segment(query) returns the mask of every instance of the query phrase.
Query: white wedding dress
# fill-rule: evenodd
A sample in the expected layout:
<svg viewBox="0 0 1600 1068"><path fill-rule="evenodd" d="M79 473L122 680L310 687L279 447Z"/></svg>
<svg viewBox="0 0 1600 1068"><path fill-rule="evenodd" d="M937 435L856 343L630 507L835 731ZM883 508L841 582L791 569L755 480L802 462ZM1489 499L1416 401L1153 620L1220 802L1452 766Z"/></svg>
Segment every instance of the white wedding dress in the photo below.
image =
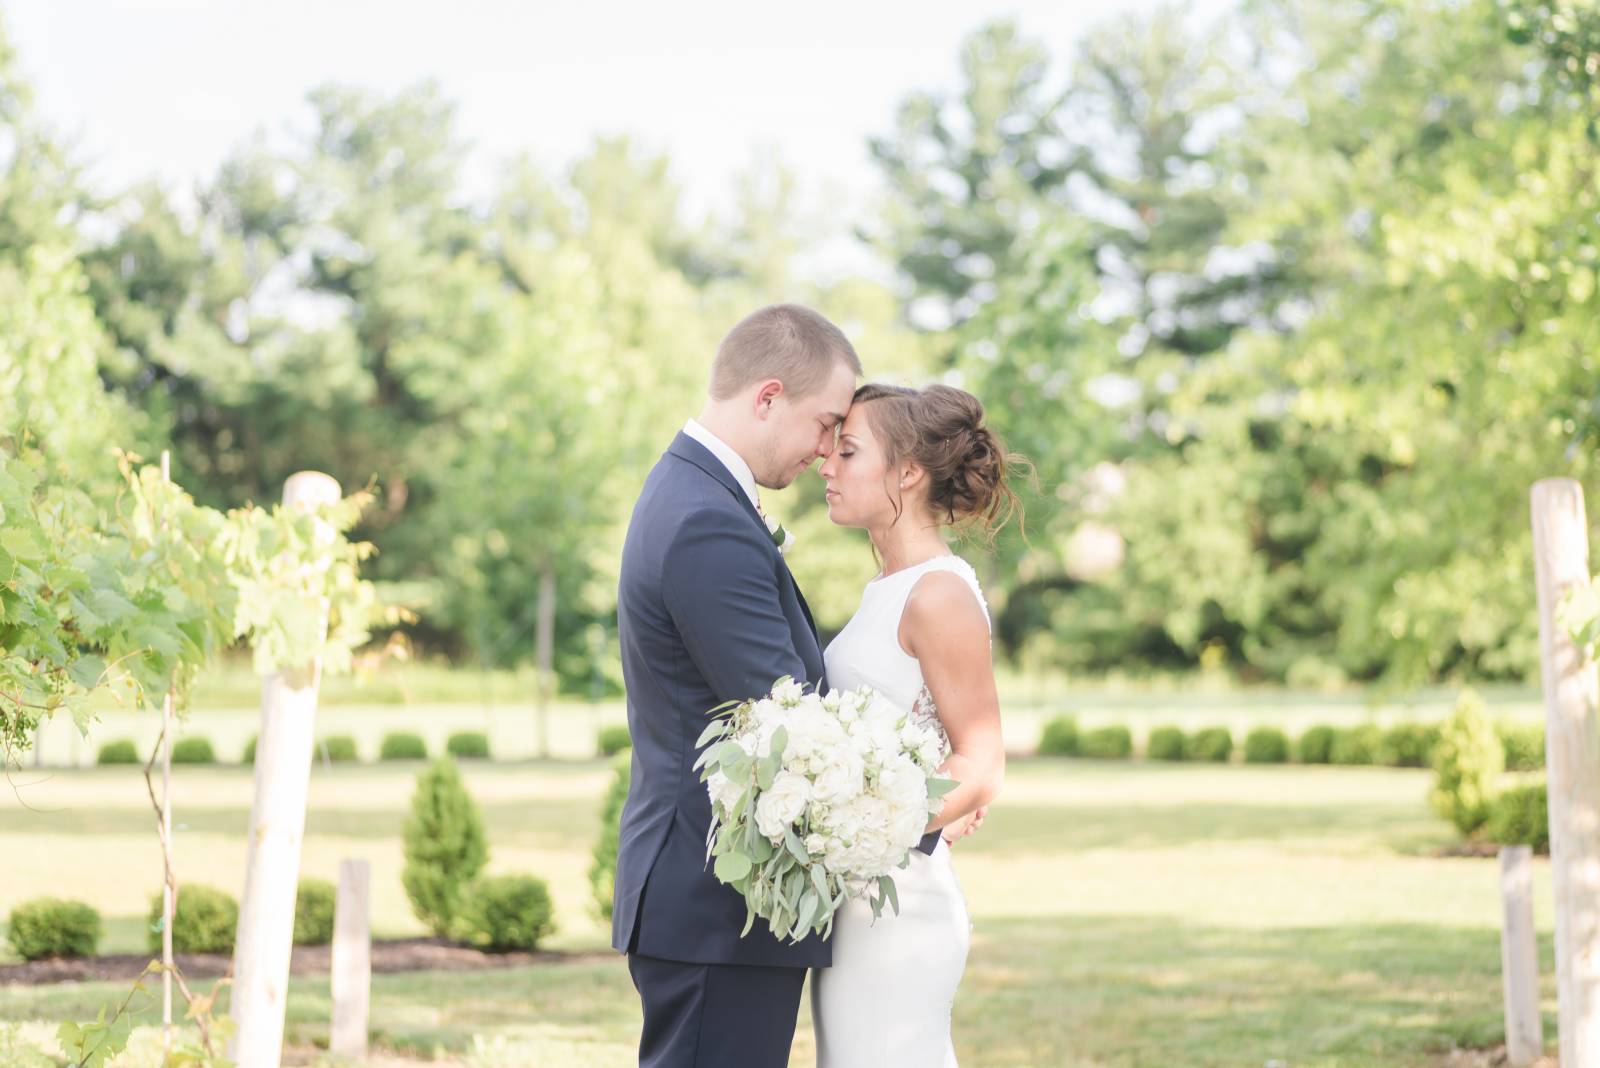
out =
<svg viewBox="0 0 1600 1068"><path fill-rule="evenodd" d="M971 928L965 900L952 863L949 846L941 839L932 856L913 849L909 868L893 871L900 907L897 915L887 904L876 922L866 900L850 900L835 914L832 967L811 972L811 993L818 1068L957 1068L950 1030L952 1004L966 963ZM858 611L824 651L828 683L835 690L870 686L885 699L923 715L937 716L918 660L905 652L897 638L900 619L909 594L922 576L941 569L964 577L989 616L974 570L960 557L945 554L867 583Z"/></svg>

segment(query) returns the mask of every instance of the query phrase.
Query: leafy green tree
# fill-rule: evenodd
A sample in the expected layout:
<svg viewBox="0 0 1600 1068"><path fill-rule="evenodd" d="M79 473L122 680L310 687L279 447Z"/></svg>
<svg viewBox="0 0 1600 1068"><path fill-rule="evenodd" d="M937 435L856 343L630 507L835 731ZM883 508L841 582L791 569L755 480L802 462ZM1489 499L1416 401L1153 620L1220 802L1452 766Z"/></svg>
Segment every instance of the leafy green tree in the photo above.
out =
<svg viewBox="0 0 1600 1068"><path fill-rule="evenodd" d="M870 148L892 191L877 236L913 285L911 314L919 323L938 328L960 323L978 310L1026 247L1046 205L1058 202L1079 159L1057 124L1064 88L1051 85L1049 53L1040 45L1023 37L1014 22L1000 21L987 25L964 42L959 60L961 84L955 92L920 91L910 94L899 106L893 133L872 140Z"/></svg>
<svg viewBox="0 0 1600 1068"><path fill-rule="evenodd" d="M21 75L19 59L4 19L0 15L0 144L5 147L0 153L0 260L20 265L34 246L71 247L74 223L94 206L82 187L79 167L73 163L63 145L52 135L35 111L32 88Z"/></svg>

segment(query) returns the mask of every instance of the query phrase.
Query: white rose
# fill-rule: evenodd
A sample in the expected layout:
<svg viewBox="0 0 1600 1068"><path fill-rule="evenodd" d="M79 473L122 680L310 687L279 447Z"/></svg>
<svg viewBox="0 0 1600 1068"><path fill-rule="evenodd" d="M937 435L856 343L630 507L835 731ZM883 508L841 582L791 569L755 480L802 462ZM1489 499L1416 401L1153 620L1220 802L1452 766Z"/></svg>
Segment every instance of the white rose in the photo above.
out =
<svg viewBox="0 0 1600 1068"><path fill-rule="evenodd" d="M773 739L778 727L782 725L775 719L761 723L752 734L752 743L751 754L759 758L766 758L771 752Z"/></svg>
<svg viewBox="0 0 1600 1068"><path fill-rule="evenodd" d="M799 761L808 759L819 750L824 748L837 740L838 725L834 718L822 709L819 701L814 698L809 698L794 709L786 724L789 736L789 745L786 751L786 761Z"/></svg>
<svg viewBox="0 0 1600 1068"><path fill-rule="evenodd" d="M717 771L708 776L706 783L708 794L713 803L721 806L724 812L730 811L744 792L746 786L732 782L724 773Z"/></svg>
<svg viewBox="0 0 1600 1068"><path fill-rule="evenodd" d="M867 732L873 749L880 763L888 764L901 755L902 751L898 736L898 732L888 725L874 725Z"/></svg>
<svg viewBox="0 0 1600 1068"><path fill-rule="evenodd" d="M864 768L861 756L849 748L841 748L828 755L825 765L816 775L813 785L813 797L820 803L831 805L843 804L858 794L862 787Z"/></svg>
<svg viewBox="0 0 1600 1068"><path fill-rule="evenodd" d="M793 679L789 678L775 685L771 695L773 700L781 704L788 705L799 702L805 693L802 685Z"/></svg>
<svg viewBox="0 0 1600 1068"><path fill-rule="evenodd" d="M810 799L810 785L806 777L786 771L778 774L771 788L762 793L756 805L756 822L761 833L774 843L782 841L785 829L791 826L803 813Z"/></svg>
<svg viewBox="0 0 1600 1068"><path fill-rule="evenodd" d="M808 853L813 856L823 855L826 851L828 842L822 834L814 832L806 837L804 844Z"/></svg>

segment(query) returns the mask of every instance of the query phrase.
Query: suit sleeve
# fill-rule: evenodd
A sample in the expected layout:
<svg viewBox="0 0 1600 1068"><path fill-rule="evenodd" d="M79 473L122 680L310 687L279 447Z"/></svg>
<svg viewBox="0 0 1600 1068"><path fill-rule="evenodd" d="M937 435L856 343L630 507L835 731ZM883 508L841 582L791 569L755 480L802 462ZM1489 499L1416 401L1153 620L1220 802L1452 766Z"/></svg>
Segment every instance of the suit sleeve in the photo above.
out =
<svg viewBox="0 0 1600 1068"><path fill-rule="evenodd" d="M754 523L708 509L692 513L681 525L664 555L663 589L666 606L693 661L719 701L747 701L767 694L776 680L786 674L803 683L813 683L795 647L789 621L782 610L778 580L763 533Z"/></svg>

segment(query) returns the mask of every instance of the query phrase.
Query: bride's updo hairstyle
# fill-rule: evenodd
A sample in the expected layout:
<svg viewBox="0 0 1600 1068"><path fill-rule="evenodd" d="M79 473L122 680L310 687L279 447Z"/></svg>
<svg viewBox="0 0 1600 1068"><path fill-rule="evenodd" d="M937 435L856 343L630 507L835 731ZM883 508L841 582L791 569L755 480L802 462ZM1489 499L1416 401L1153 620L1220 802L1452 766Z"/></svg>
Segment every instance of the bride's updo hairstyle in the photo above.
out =
<svg viewBox="0 0 1600 1068"><path fill-rule="evenodd" d="M1015 513L1021 522L1022 503L1007 481L1019 470L1031 470L1031 464L1022 456L1008 452L1002 438L984 424L983 404L968 392L941 383L918 389L869 382L856 391L852 404L865 404L867 419L886 459L886 487L899 519L902 505L893 489L895 469L906 459L923 468L928 477L927 504L934 518L965 533L979 533L988 544Z"/></svg>

